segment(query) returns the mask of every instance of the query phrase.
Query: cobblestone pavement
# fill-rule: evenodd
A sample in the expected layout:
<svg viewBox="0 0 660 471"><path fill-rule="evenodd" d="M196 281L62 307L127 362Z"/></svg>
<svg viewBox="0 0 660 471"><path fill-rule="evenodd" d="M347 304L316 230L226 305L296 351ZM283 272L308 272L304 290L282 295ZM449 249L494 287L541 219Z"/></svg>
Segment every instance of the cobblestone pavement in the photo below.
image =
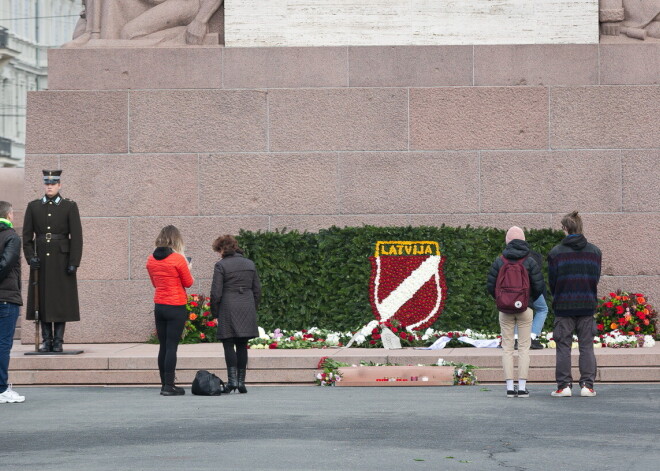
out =
<svg viewBox="0 0 660 471"><path fill-rule="evenodd" d="M28 399L22 404L1 404L0 458L3 470L149 470L172 469L201 470L331 470L489 470L496 469L527 470L657 470L660 459L660 384L597 385L597 398L551 398L549 385L530 385L531 398L506 399L503 386L388 388L251 387L248 394L213 397L193 397L188 389L184 397L160 397L156 388L19 388Z"/></svg>

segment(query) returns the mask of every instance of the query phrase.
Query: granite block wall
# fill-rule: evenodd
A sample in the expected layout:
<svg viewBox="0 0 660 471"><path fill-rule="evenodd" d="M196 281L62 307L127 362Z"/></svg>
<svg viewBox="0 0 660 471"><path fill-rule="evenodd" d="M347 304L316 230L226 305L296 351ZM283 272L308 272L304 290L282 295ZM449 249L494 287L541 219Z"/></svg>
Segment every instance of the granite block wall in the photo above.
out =
<svg viewBox="0 0 660 471"><path fill-rule="evenodd" d="M144 264L159 229L169 222L181 227L193 260L194 291L208 292L215 257L209 245L218 234L284 228L313 231L333 225L480 225L506 228L514 224L530 228L558 227L561 215L576 208L584 215L586 236L604 250L602 292L620 287L645 292L660 306L660 60L660 44L259 48L196 47L184 49L57 49L49 51L49 90L29 94L25 200L41 195L40 169L54 166L64 169L63 194L79 202L85 234L85 249L80 274L82 321L69 325L68 342L143 341L153 329L151 291ZM32 342L31 327L22 330L24 342Z"/></svg>

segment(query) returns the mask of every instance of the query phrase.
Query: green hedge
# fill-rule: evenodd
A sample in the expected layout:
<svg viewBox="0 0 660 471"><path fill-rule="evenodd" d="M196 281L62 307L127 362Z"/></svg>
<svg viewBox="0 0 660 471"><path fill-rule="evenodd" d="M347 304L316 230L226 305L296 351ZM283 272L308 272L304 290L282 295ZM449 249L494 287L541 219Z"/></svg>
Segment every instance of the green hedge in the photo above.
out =
<svg viewBox="0 0 660 471"><path fill-rule="evenodd" d="M247 256L255 261L263 286L263 297L259 312L259 324L266 329L301 329L313 326L344 331L357 329L374 318L369 301L369 285L371 266L369 259L373 254L377 240L439 241L442 255L447 257L444 269L447 287L445 308L433 328L445 330L460 330L469 329L496 332L499 328L495 306L485 287L486 277L489 267L504 247L505 231L491 228L417 227L365 227L332 228L314 233L284 232L257 232L241 231L239 241ZM562 240L564 233L554 230L526 230L526 237L531 247L545 256L551 248ZM552 315L551 311L545 325L551 325Z"/></svg>

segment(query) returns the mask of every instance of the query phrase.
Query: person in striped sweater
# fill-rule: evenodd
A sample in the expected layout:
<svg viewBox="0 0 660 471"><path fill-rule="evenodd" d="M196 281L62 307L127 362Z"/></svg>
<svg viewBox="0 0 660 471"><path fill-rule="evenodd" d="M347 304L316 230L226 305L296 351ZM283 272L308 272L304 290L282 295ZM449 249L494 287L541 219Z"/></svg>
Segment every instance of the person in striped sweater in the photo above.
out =
<svg viewBox="0 0 660 471"><path fill-rule="evenodd" d="M575 211L564 216L561 221L562 228L567 235L562 242L551 250L547 258L550 289L553 295L553 307L555 315L553 335L556 345L556 372L557 390L552 392L553 397L568 397L572 395L571 350L573 331L577 332L579 347L580 395L584 397L592 397L596 395L593 386L597 368L593 345L593 339L597 332L594 315L597 304L597 288L601 271L602 253L598 247L588 242L582 232L583 228L581 216Z"/></svg>

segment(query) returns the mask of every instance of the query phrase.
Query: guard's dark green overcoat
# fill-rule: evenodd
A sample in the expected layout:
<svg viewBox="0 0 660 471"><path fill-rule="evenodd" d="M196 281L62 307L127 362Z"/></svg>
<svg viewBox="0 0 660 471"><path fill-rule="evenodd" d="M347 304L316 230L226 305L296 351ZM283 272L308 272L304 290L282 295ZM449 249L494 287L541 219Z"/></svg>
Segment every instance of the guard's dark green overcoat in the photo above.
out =
<svg viewBox="0 0 660 471"><path fill-rule="evenodd" d="M78 295L76 274L67 275L67 266L80 266L83 243L82 228L77 203L58 195L52 199L45 197L30 202L26 209L23 228L23 244L24 256L28 262L34 255L36 243L36 253L40 260L39 279L39 319L45 322L68 322L80 320ZM34 320L34 272L30 269L30 278L26 316L28 320ZM51 234L51 238L46 234Z"/></svg>

